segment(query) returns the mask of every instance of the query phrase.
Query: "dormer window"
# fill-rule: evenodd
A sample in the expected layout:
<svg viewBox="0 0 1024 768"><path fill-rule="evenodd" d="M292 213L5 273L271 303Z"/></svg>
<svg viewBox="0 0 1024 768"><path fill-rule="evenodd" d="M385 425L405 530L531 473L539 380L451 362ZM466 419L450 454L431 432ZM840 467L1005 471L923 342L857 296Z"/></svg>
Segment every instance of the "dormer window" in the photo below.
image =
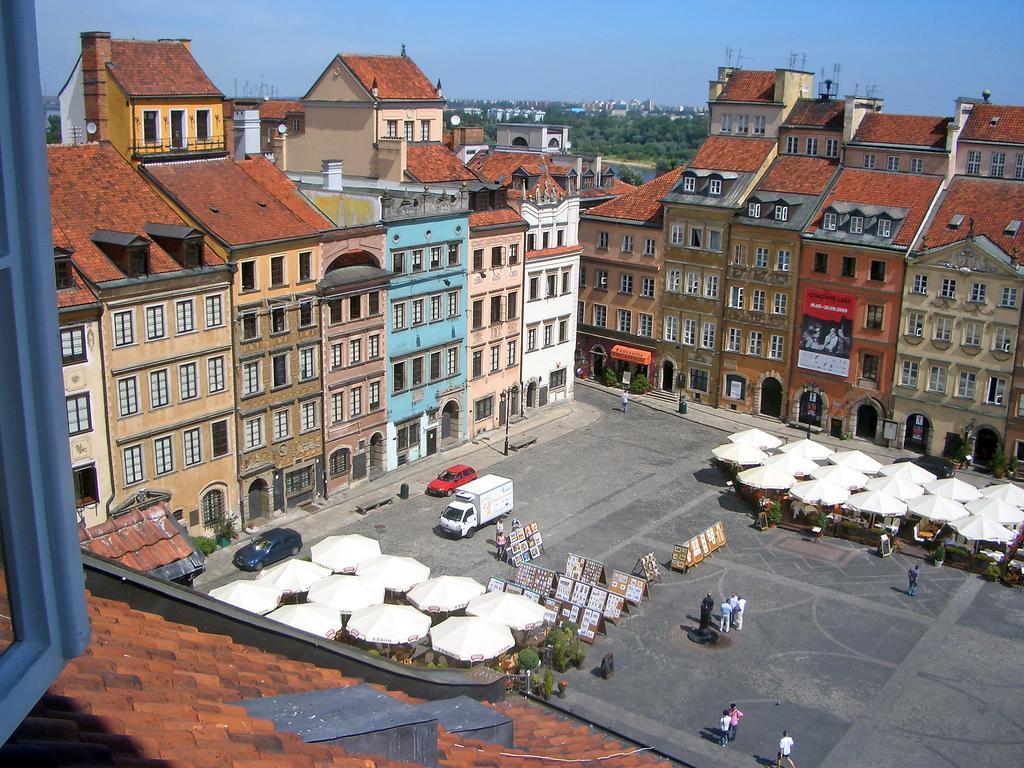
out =
<svg viewBox="0 0 1024 768"><path fill-rule="evenodd" d="M761 207L759 202L749 202L748 205L748 216L751 218L760 218Z"/></svg>
<svg viewBox="0 0 1024 768"><path fill-rule="evenodd" d="M849 230L851 234L861 234L863 231L863 216L850 216Z"/></svg>
<svg viewBox="0 0 1024 768"><path fill-rule="evenodd" d="M57 290L71 288L75 285L73 268L70 259L65 258L56 260L54 264L56 286Z"/></svg>
<svg viewBox="0 0 1024 768"><path fill-rule="evenodd" d="M142 245L134 246L128 249L128 277L137 277L149 274L149 243Z"/></svg>
<svg viewBox="0 0 1024 768"><path fill-rule="evenodd" d="M685 176L683 180L683 188L684 192L691 193L695 191L696 181L695 176Z"/></svg>
<svg viewBox="0 0 1024 768"><path fill-rule="evenodd" d="M879 219L877 223L877 236L887 238L891 236L891 222L887 219Z"/></svg>
<svg viewBox="0 0 1024 768"><path fill-rule="evenodd" d="M835 231L837 227L837 215L833 212L825 212L823 218L823 229L830 231Z"/></svg>
<svg viewBox="0 0 1024 768"><path fill-rule="evenodd" d="M774 219L777 221L784 222L788 220L788 205L781 205L777 204L774 209Z"/></svg>
<svg viewBox="0 0 1024 768"><path fill-rule="evenodd" d="M722 181L719 179L715 179L713 178L709 180L709 194L713 196L720 196L722 191Z"/></svg>
<svg viewBox="0 0 1024 768"><path fill-rule="evenodd" d="M184 260L183 264L185 268L196 268L202 266L203 241L196 237L195 239L189 239L184 242Z"/></svg>
<svg viewBox="0 0 1024 768"><path fill-rule="evenodd" d="M732 114L723 114L721 121L721 133L732 133Z"/></svg>

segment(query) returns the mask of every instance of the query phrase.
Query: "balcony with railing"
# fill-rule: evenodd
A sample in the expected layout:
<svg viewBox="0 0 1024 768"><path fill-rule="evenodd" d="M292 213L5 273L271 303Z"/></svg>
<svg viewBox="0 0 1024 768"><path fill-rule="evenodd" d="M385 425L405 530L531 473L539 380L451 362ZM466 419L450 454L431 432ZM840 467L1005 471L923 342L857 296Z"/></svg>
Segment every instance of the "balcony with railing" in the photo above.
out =
<svg viewBox="0 0 1024 768"><path fill-rule="evenodd" d="M144 141L131 147L133 159L144 160L162 160L185 157L198 157L222 155L226 153L226 144L223 136L216 136L205 139L189 138L170 138L153 141Z"/></svg>

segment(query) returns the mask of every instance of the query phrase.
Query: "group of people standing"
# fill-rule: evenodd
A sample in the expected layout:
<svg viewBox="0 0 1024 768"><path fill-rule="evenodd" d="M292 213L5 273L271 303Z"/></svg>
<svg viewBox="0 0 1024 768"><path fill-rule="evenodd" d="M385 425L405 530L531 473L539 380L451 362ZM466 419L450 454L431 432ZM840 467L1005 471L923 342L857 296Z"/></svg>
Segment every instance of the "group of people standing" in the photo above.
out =
<svg viewBox="0 0 1024 768"><path fill-rule="evenodd" d="M496 556L499 561L505 561L507 554L508 540L505 533L503 520L499 519L496 525L496 531L495 540L497 552ZM511 517L511 530L521 527L521 522L514 516Z"/></svg>
<svg viewBox="0 0 1024 768"><path fill-rule="evenodd" d="M732 627L742 631L743 618L747 602L743 597L734 592L731 596L723 600L720 606L720 631L728 633Z"/></svg>
<svg viewBox="0 0 1024 768"><path fill-rule="evenodd" d="M723 748L735 740L740 719L745 715L738 707L736 703L731 703L728 709L724 709L719 722L720 736L720 744ZM788 735L788 730L784 730L780 739L777 755L776 768L782 768L784 760L791 768L796 768L792 758L792 753L795 741Z"/></svg>

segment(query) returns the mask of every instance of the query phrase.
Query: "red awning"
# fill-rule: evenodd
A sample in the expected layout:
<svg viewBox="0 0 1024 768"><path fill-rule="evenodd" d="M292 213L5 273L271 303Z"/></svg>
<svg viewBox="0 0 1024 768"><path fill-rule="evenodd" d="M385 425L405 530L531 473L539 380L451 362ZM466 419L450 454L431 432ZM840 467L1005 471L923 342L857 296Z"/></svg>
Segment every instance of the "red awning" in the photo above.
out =
<svg viewBox="0 0 1024 768"><path fill-rule="evenodd" d="M643 365L650 365L652 358L652 352L623 345L614 345L611 350L610 354L611 358Z"/></svg>

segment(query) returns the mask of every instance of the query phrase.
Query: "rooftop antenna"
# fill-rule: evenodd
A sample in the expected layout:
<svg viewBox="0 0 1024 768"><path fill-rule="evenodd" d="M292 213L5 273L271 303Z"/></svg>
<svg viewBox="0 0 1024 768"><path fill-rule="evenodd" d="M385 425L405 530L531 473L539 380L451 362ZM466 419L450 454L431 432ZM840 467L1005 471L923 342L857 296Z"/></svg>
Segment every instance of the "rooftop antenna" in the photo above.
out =
<svg viewBox="0 0 1024 768"><path fill-rule="evenodd" d="M879 86L875 84L865 85L865 95L869 98L874 98Z"/></svg>
<svg viewBox="0 0 1024 768"><path fill-rule="evenodd" d="M726 65L727 67L731 66L732 60L732 56L733 52L732 48L727 46L725 49L726 61Z"/></svg>
<svg viewBox="0 0 1024 768"><path fill-rule="evenodd" d="M736 59L736 67L739 68L743 67L741 63L744 58L749 58L743 56L743 51L742 47L740 47L737 54Z"/></svg>

